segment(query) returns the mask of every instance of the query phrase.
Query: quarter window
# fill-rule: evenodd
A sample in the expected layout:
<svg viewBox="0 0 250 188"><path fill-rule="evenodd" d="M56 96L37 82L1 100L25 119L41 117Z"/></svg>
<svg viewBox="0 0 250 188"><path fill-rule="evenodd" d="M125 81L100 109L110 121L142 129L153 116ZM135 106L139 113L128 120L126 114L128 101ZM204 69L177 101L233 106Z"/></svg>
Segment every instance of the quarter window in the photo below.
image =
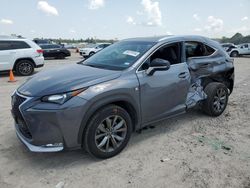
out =
<svg viewBox="0 0 250 188"><path fill-rule="evenodd" d="M215 51L213 48L205 44L198 42L185 42L185 48L186 56L187 58L194 57L199 57L212 55Z"/></svg>
<svg viewBox="0 0 250 188"><path fill-rule="evenodd" d="M11 41L12 50L13 49L22 49L31 48L28 44L22 41Z"/></svg>

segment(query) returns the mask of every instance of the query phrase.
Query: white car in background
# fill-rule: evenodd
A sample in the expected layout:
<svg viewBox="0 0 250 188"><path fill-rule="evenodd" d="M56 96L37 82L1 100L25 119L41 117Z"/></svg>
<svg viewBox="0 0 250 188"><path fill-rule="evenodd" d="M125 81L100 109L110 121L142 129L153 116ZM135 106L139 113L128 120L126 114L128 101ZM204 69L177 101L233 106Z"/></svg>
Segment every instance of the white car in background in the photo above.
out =
<svg viewBox="0 0 250 188"><path fill-rule="evenodd" d="M244 44L240 44L233 48L231 48L227 50L228 54L232 57L237 57L243 55L250 55L250 43L242 43Z"/></svg>
<svg viewBox="0 0 250 188"><path fill-rule="evenodd" d="M26 76L30 75L34 72L34 68L38 68L43 66L44 64L43 50L34 42L28 39L22 38L10 37L4 36L0 36L0 71L6 71L11 70L15 71L18 75Z"/></svg>
<svg viewBox="0 0 250 188"><path fill-rule="evenodd" d="M79 51L80 55L84 57L85 58L91 56L97 52L105 48L110 45L112 44L110 43L100 43L96 44L89 44L85 46L87 47L83 48L80 48Z"/></svg>

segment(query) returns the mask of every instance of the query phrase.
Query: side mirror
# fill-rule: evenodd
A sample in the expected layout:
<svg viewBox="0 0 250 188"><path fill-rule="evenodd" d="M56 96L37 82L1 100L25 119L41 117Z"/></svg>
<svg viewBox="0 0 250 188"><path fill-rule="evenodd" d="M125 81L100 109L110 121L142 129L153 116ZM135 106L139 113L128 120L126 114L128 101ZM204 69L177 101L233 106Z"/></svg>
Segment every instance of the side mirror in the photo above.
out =
<svg viewBox="0 0 250 188"><path fill-rule="evenodd" d="M157 58L155 59L150 63L150 67L147 69L146 74L150 76L154 74L155 71L164 71L169 69L171 64L170 63L168 60L160 59L161 58Z"/></svg>

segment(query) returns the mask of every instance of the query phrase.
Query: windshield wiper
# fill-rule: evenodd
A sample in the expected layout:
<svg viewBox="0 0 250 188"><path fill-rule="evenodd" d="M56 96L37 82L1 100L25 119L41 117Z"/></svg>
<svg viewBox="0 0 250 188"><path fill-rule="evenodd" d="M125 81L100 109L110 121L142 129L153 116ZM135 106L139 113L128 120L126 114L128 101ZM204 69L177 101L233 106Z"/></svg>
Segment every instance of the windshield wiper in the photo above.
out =
<svg viewBox="0 0 250 188"><path fill-rule="evenodd" d="M106 67L101 65L97 65L89 64L83 64L83 65L92 67L97 68L106 69Z"/></svg>

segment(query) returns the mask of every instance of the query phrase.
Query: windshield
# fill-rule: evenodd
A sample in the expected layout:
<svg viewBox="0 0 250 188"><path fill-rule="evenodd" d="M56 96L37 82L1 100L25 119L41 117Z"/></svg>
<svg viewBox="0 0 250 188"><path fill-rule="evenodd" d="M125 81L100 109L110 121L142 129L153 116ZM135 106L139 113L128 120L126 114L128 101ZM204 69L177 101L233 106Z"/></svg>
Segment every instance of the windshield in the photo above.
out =
<svg viewBox="0 0 250 188"><path fill-rule="evenodd" d="M98 46L98 44L94 44L90 43L92 44L88 44L87 43L86 48L96 48L94 47Z"/></svg>
<svg viewBox="0 0 250 188"><path fill-rule="evenodd" d="M84 65L100 68L114 70L122 70L126 69L131 66L147 51L155 44L155 42L135 41L122 41L111 45L92 56L81 63Z"/></svg>

